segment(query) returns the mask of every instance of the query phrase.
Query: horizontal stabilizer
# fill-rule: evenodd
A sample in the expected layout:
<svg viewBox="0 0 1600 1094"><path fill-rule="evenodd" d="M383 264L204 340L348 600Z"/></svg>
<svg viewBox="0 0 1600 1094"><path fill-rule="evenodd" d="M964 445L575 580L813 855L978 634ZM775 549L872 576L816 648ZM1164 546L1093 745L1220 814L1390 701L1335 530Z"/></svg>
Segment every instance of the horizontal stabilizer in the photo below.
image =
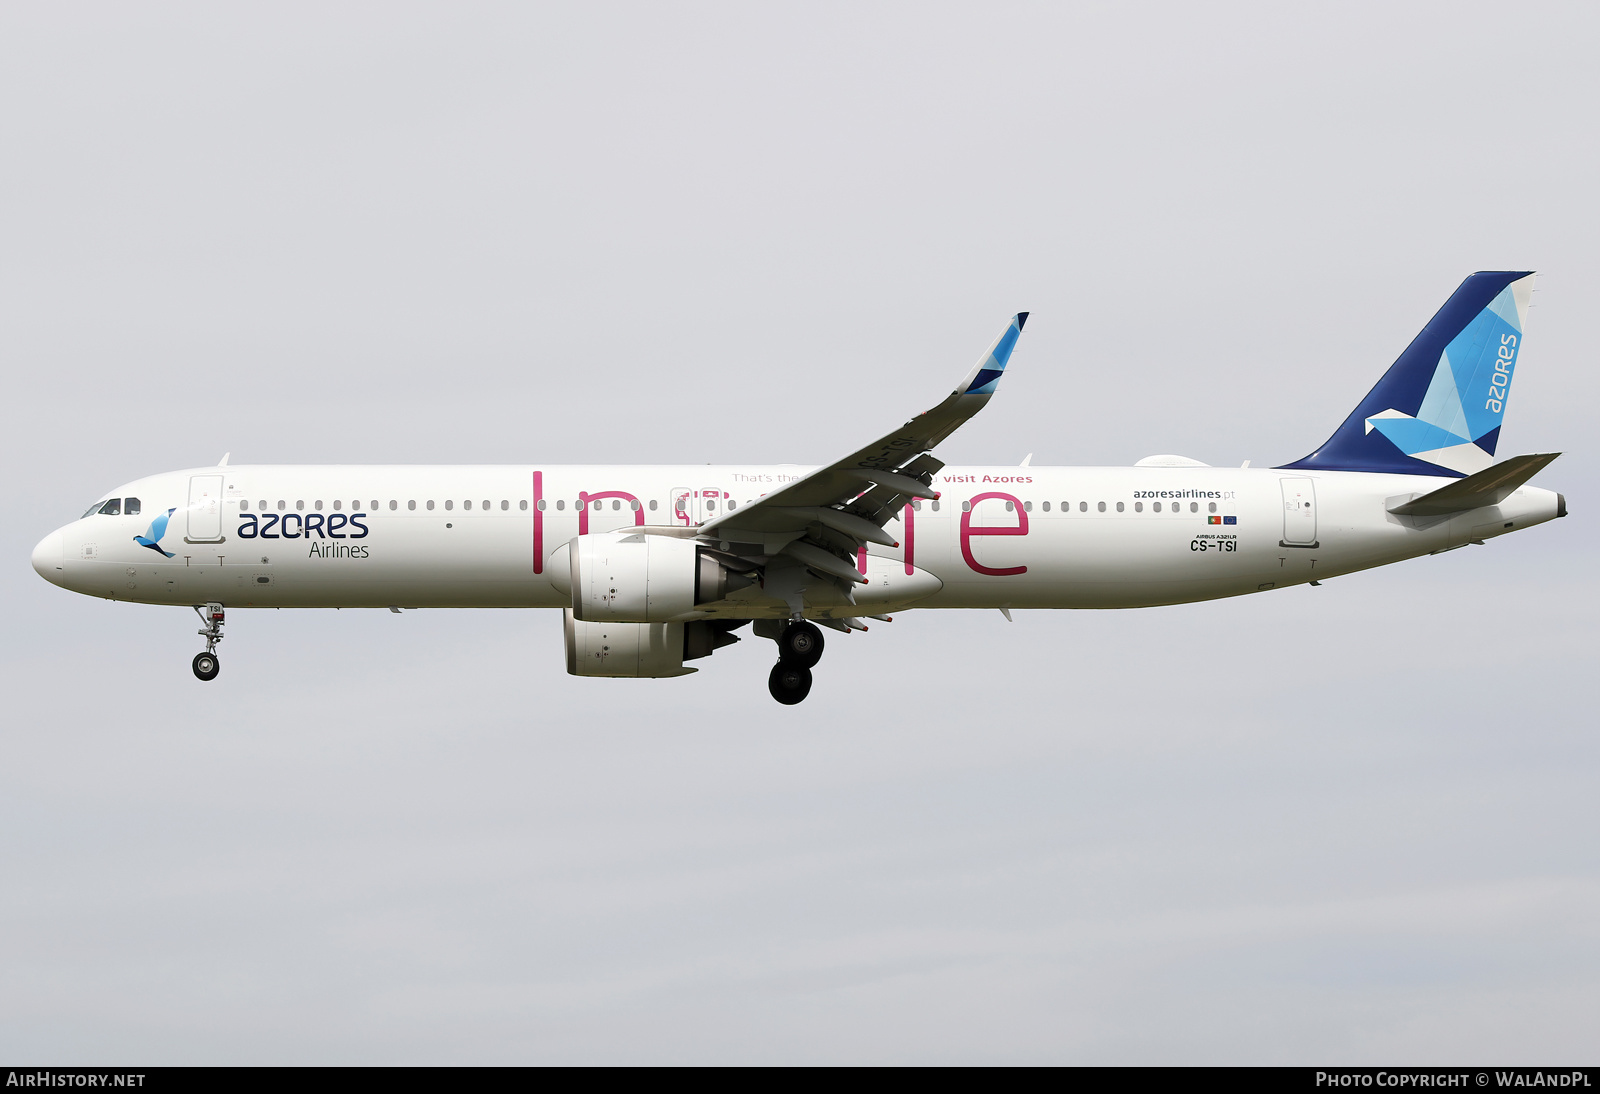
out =
<svg viewBox="0 0 1600 1094"><path fill-rule="evenodd" d="M1517 456L1428 493L1389 508L1388 512L1402 516L1442 516L1498 504L1558 457L1560 453Z"/></svg>

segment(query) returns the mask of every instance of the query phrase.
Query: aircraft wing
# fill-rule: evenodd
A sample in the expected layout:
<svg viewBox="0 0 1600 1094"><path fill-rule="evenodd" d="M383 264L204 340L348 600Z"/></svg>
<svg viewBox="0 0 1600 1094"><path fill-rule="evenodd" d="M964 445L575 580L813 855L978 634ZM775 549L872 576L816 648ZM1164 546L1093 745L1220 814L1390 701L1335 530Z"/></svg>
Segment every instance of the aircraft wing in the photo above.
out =
<svg viewBox="0 0 1600 1094"><path fill-rule="evenodd" d="M1029 315L1019 312L970 373L941 403L863 448L698 528L699 537L727 542L741 556L788 554L813 570L845 580L858 580L855 552L869 542L896 546L896 540L883 527L912 498L938 498L929 484L944 464L928 453L986 405L996 388ZM740 549L759 544L760 550Z"/></svg>

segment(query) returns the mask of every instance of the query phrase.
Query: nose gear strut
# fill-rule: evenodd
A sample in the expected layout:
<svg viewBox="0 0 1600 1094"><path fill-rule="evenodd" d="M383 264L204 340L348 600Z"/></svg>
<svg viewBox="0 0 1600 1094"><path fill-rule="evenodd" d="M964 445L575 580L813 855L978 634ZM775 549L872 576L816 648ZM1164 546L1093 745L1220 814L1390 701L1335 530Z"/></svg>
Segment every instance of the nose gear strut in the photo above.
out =
<svg viewBox="0 0 1600 1094"><path fill-rule="evenodd" d="M215 678L220 670L220 664L215 652L216 644L223 639L222 628L225 621L224 607L221 603L209 602L203 607L193 606L203 625L197 633L206 639L206 650L193 658L192 667L197 678L203 681L209 681Z"/></svg>

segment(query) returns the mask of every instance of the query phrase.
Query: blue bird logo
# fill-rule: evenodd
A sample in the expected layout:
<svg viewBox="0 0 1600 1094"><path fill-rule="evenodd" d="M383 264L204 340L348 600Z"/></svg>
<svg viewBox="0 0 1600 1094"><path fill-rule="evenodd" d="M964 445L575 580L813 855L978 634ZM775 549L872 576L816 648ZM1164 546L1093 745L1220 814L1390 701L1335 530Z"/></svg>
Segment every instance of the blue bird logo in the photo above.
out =
<svg viewBox="0 0 1600 1094"><path fill-rule="evenodd" d="M158 543L165 536L170 516L175 512L175 508L169 508L166 513L156 516L145 534L133 537L135 542L140 545L156 551L168 558L175 557L173 553L164 551Z"/></svg>

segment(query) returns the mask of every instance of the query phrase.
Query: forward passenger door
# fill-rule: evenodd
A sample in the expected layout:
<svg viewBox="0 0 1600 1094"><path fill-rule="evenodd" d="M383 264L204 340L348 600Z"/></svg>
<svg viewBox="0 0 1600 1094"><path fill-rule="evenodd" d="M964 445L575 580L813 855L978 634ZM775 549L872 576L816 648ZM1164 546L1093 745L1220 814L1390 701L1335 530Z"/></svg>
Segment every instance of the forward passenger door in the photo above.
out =
<svg viewBox="0 0 1600 1094"><path fill-rule="evenodd" d="M191 475L188 498L186 543L213 543L222 541L222 494L223 476L219 475Z"/></svg>

